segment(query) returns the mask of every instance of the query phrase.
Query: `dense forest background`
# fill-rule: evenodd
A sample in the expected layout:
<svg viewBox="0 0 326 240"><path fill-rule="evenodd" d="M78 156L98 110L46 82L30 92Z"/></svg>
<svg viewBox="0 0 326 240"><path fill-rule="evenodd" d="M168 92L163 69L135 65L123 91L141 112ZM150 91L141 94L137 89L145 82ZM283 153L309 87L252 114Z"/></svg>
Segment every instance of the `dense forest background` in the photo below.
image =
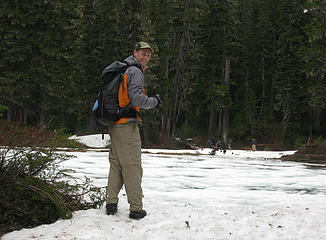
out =
<svg viewBox="0 0 326 240"><path fill-rule="evenodd" d="M226 140L230 137L235 141L247 141L253 137L262 142L277 142L291 146L304 143L310 137L326 136L326 113L326 82L325 78L326 62L326 0L200 0L78 0L72 1L50 0L1 0L0 13L0 117L9 122L41 127L46 126L72 133L94 133L99 128L91 112L92 105L102 84L99 76L104 68L115 60L121 60L130 55L137 41L147 41L155 50L145 76L146 89L149 95L157 93L162 96L164 102L161 108L143 112L143 136L145 141L158 143L162 136L178 136L184 139L199 136L206 140L210 138Z"/></svg>

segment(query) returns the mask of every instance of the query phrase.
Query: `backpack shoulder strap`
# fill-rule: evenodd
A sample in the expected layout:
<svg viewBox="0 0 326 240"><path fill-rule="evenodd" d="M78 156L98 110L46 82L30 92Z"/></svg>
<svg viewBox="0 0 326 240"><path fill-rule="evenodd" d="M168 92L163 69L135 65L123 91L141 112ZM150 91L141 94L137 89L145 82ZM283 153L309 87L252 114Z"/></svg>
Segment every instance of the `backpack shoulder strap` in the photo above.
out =
<svg viewBox="0 0 326 240"><path fill-rule="evenodd" d="M124 72L128 69L127 68L134 66L141 70L142 72L142 67L140 63L128 63L127 61L123 60L122 62L126 64L126 66Z"/></svg>
<svg viewBox="0 0 326 240"><path fill-rule="evenodd" d="M123 68L127 66L127 63L125 62L116 61L112 63L106 67L103 71L101 75L101 79L104 75L104 74L109 73L113 73L119 71L124 70Z"/></svg>

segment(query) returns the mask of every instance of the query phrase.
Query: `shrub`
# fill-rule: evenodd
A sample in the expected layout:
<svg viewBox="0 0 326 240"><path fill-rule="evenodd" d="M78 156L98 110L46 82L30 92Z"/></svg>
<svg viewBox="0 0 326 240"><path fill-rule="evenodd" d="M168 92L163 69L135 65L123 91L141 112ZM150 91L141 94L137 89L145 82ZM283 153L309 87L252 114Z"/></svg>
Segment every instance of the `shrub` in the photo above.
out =
<svg viewBox="0 0 326 240"><path fill-rule="evenodd" d="M76 148L86 148L86 146L78 142L78 141L74 139L70 139L68 138L72 135L71 134L65 133L65 129L55 130L51 138L49 139L48 146L53 147L57 147Z"/></svg>
<svg viewBox="0 0 326 240"><path fill-rule="evenodd" d="M19 128L20 132L13 128L11 133L1 128L0 134L5 133L4 137L10 145L0 148L0 226L7 226L7 231L27 227L33 227L42 224L55 222L58 219L67 219L72 217L73 211L99 207L104 203L104 193L99 189L93 186L89 179L82 180L75 178L69 174L73 171L66 169L60 169L59 164L71 158L72 156L56 152L48 148L43 147L46 144L44 136L48 134L39 134L39 130L31 129ZM34 146L35 143L41 147Z"/></svg>
<svg viewBox="0 0 326 240"><path fill-rule="evenodd" d="M313 142L314 144L318 144L322 142L323 140L322 136L320 136L316 138Z"/></svg>
<svg viewBox="0 0 326 240"><path fill-rule="evenodd" d="M3 115L3 111L4 112L8 110L8 107L4 105L1 105L0 103L0 117L4 116Z"/></svg>
<svg viewBox="0 0 326 240"><path fill-rule="evenodd" d="M272 151L272 148L270 146L266 146L264 149L264 151Z"/></svg>
<svg viewBox="0 0 326 240"><path fill-rule="evenodd" d="M295 141L294 147L297 149L301 147L306 144L306 137L302 136L300 136L296 138Z"/></svg>
<svg viewBox="0 0 326 240"><path fill-rule="evenodd" d="M181 139L181 141L186 142L188 141L186 140L192 136L194 131L193 130L189 124L189 123L186 122L182 124L178 132L179 135Z"/></svg>
<svg viewBox="0 0 326 240"><path fill-rule="evenodd" d="M14 124L10 124L5 121L0 120L0 145L10 146L19 147L17 146L24 147L30 146L33 147L49 147L54 149L58 147L77 148L86 148L86 146L73 139L69 139L70 134L65 133L65 129L51 131L43 128L39 129L34 127L27 127L18 123Z"/></svg>

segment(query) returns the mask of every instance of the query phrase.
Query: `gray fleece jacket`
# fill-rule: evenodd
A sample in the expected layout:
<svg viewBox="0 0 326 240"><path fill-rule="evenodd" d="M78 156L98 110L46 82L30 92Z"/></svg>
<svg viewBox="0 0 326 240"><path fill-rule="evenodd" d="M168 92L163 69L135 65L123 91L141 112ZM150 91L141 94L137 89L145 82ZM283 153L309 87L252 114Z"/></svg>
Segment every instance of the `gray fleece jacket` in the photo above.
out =
<svg viewBox="0 0 326 240"><path fill-rule="evenodd" d="M135 66L132 66L127 69L125 73L128 77L127 83L128 87L128 96L132 105L143 109L150 109L155 108L158 104L157 99L153 97L148 97L148 96L144 94L144 90L143 85L144 77L143 73L139 68ZM131 55L124 60L130 64L138 63L143 69L143 66Z"/></svg>

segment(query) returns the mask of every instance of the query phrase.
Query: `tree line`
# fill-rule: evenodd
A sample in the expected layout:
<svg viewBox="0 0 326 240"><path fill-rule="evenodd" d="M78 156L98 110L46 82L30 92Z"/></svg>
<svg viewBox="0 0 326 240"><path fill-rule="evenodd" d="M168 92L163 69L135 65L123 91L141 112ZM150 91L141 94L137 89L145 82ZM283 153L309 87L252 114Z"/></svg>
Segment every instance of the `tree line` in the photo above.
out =
<svg viewBox="0 0 326 240"><path fill-rule="evenodd" d="M27 125L40 126L49 125L76 133L96 131L98 127L91 111L94 100L102 84L99 77L103 69L115 60L121 60L130 55L136 42L145 40L155 49L144 79L148 95L159 93L164 101L160 108L153 111L144 111L143 134L145 139L157 142L162 134L185 138L198 135L225 140L229 137L238 141L253 137L264 140L276 140L289 145L304 142L307 137L326 136L326 127L320 123L326 120L326 83L325 79L326 59L326 23L326 2L322 0L164 0L160 1L146 0L79 0L73 1L49 0L2 0L0 11L0 117L10 122L21 122Z"/></svg>

